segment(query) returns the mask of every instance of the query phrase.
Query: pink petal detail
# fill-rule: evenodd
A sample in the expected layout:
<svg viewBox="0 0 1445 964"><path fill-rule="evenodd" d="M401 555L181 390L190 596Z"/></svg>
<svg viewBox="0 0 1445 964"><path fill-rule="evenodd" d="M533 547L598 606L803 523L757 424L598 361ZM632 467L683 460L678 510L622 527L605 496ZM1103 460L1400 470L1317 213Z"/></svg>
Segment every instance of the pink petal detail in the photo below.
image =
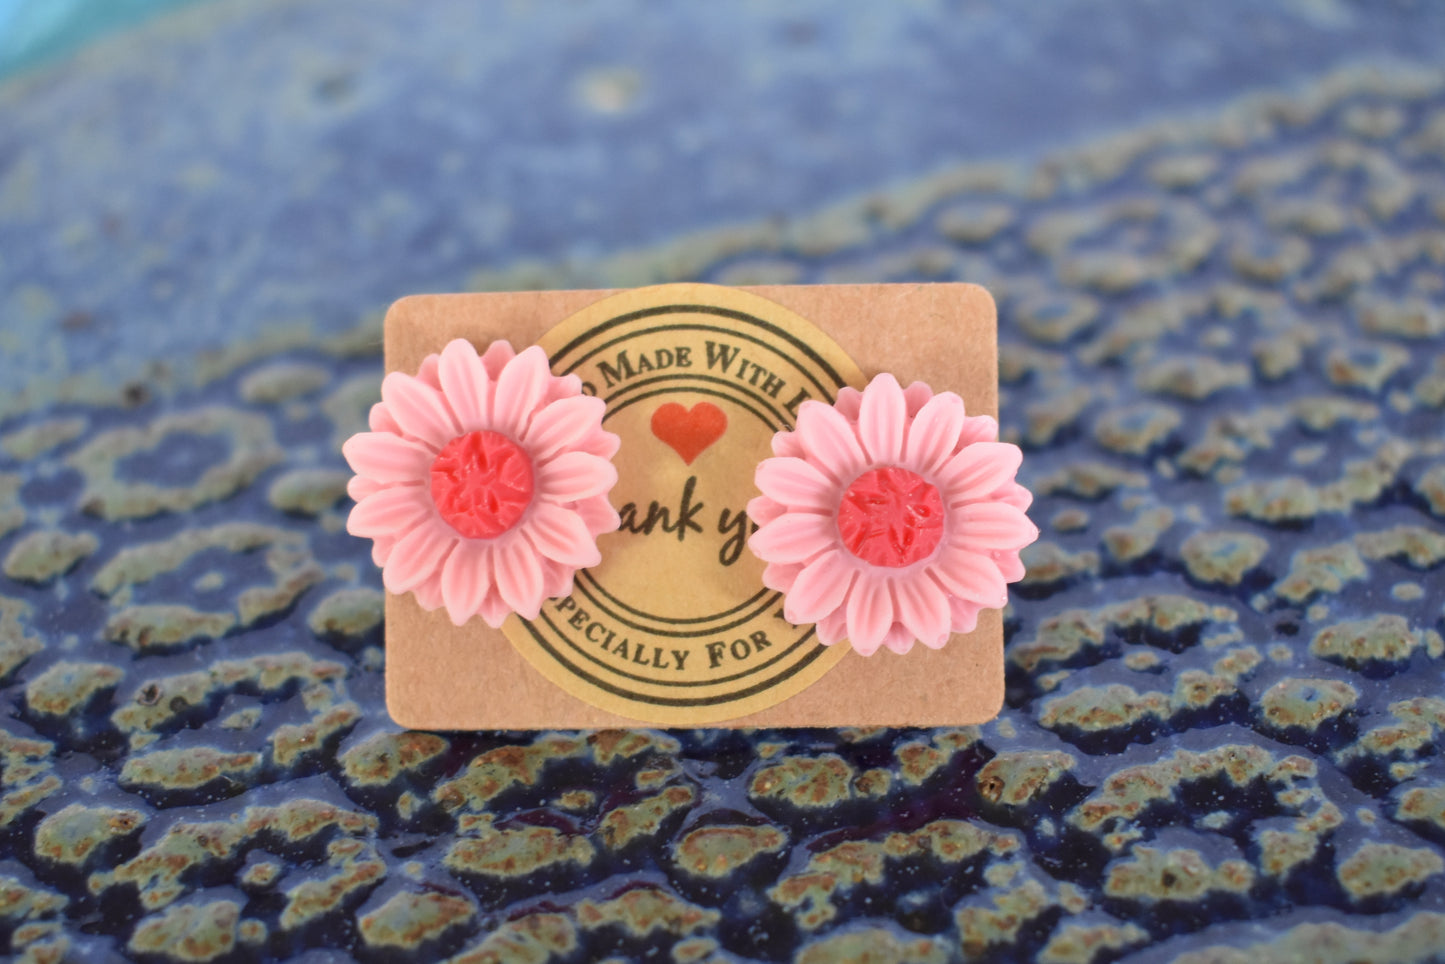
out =
<svg viewBox="0 0 1445 964"><path fill-rule="evenodd" d="M996 442L979 442L967 446L938 473L946 504L950 506L983 499L1016 474L1022 458L1022 451L1014 444Z"/></svg>
<svg viewBox="0 0 1445 964"><path fill-rule="evenodd" d="M834 409L818 401L811 400L803 403L800 409L797 434L809 461L825 471L836 481L844 482L851 481L863 467L864 455L851 424Z"/></svg>
<svg viewBox="0 0 1445 964"><path fill-rule="evenodd" d="M417 526L399 540L388 558L383 571L383 582L390 592L398 594L411 590L440 570L447 554L459 539L456 533L439 520L430 520Z"/></svg>
<svg viewBox="0 0 1445 964"><path fill-rule="evenodd" d="M563 376L555 376L549 381L548 389L543 402L544 406L565 398L573 397L582 393L582 381L579 375L573 374Z"/></svg>
<svg viewBox="0 0 1445 964"><path fill-rule="evenodd" d="M509 343L504 340L499 340L491 343L481 358L485 370L494 383L497 380L505 367L517 355Z"/></svg>
<svg viewBox="0 0 1445 964"><path fill-rule="evenodd" d="M490 381L473 345L465 339L458 338L450 342L441 353L438 375L443 394L463 433L487 429L489 425L488 401L490 393Z"/></svg>
<svg viewBox="0 0 1445 964"><path fill-rule="evenodd" d="M785 506L765 496L757 496L749 501L746 508L746 513L753 524L760 527L783 515L788 510Z"/></svg>
<svg viewBox="0 0 1445 964"><path fill-rule="evenodd" d="M1015 481L1011 480L994 493L991 499L1011 505L1023 511L1027 510L1033 502L1033 496L1030 490Z"/></svg>
<svg viewBox="0 0 1445 964"><path fill-rule="evenodd" d="M553 599L568 595L572 592L575 569L548 559L542 558L543 578L543 595L545 599Z"/></svg>
<svg viewBox="0 0 1445 964"><path fill-rule="evenodd" d="M365 476L355 475L348 480L347 487L347 494L354 502L359 502L368 496L384 488L384 484Z"/></svg>
<svg viewBox="0 0 1445 964"><path fill-rule="evenodd" d="M806 454L798 434L792 431L782 431L774 434L771 444L774 455L778 457L790 457L803 458Z"/></svg>
<svg viewBox="0 0 1445 964"><path fill-rule="evenodd" d="M1035 541L1039 533L1037 528L1020 509L1002 502L982 502L962 505L953 510L955 522L954 541L963 546L977 550L1019 550Z"/></svg>
<svg viewBox="0 0 1445 964"><path fill-rule="evenodd" d="M524 618L532 619L538 616L543 599L542 590L542 571L538 556L526 539L514 532L498 540L494 557L495 578L500 595L512 609Z"/></svg>
<svg viewBox="0 0 1445 964"><path fill-rule="evenodd" d="M556 503L569 503L609 492L617 481L617 471L612 463L597 456L579 452L569 452L535 466L537 497Z"/></svg>
<svg viewBox="0 0 1445 964"><path fill-rule="evenodd" d="M576 568L596 566L602 559L595 541L576 512L548 503L539 503L533 507L524 525L523 531L536 550L549 559Z"/></svg>
<svg viewBox="0 0 1445 964"><path fill-rule="evenodd" d="M434 353L424 358L418 369L415 377L424 384L435 390L440 391L441 386L438 374L439 364L439 356Z"/></svg>
<svg viewBox="0 0 1445 964"><path fill-rule="evenodd" d="M946 392L934 396L921 408L910 427L906 445L906 465L916 471L927 474L937 474L954 454L966 417L962 399L954 393Z"/></svg>
<svg viewBox="0 0 1445 964"><path fill-rule="evenodd" d="M371 406L368 416L368 425L371 430L377 432L385 432L397 435L403 434L402 430L383 402L377 402Z"/></svg>
<svg viewBox="0 0 1445 964"><path fill-rule="evenodd" d="M963 447L981 442L990 442L998 440L998 423L992 416L967 416L959 435L958 448L954 451L960 451Z"/></svg>
<svg viewBox="0 0 1445 964"><path fill-rule="evenodd" d="M847 623L846 608L841 607L832 614L816 624L817 639L824 645L835 645L843 640L847 634Z"/></svg>
<svg viewBox="0 0 1445 964"><path fill-rule="evenodd" d="M1013 583L1022 579L1026 573L1026 569L1016 551L997 551L992 553L991 557L1000 570L1001 574L1007 583Z"/></svg>
<svg viewBox="0 0 1445 964"><path fill-rule="evenodd" d="M848 635L854 649L862 655L870 655L878 649L893 623L893 606L888 578L865 576L858 581L848 596L846 607Z"/></svg>
<svg viewBox="0 0 1445 964"><path fill-rule="evenodd" d="M424 610L433 611L443 606L444 602L441 587L441 575L439 571L434 573L420 584L411 590L419 606Z"/></svg>
<svg viewBox="0 0 1445 964"><path fill-rule="evenodd" d="M973 632L977 625L977 619L981 608L978 604L955 597L950 600L951 627L952 633L963 634Z"/></svg>
<svg viewBox="0 0 1445 964"><path fill-rule="evenodd" d="M422 440L438 450L443 447L460 433L440 392L432 388L419 379L400 372L392 372L383 379L381 390L384 402L406 435Z"/></svg>
<svg viewBox="0 0 1445 964"><path fill-rule="evenodd" d="M820 620L842 607L855 578L855 567L849 565L837 551L824 554L804 567L788 591L784 603L784 616L787 621L794 624L803 624Z"/></svg>
<svg viewBox="0 0 1445 964"><path fill-rule="evenodd" d="M862 405L863 393L852 387L840 388L832 407L850 421L856 421Z"/></svg>
<svg viewBox="0 0 1445 964"><path fill-rule="evenodd" d="M771 589L786 593L790 591L805 566L800 563L773 563L766 566L764 570L764 585Z"/></svg>
<svg viewBox="0 0 1445 964"><path fill-rule="evenodd" d="M836 484L809 462L796 458L769 458L760 463L755 474L755 483L763 494L787 506L822 511L837 510Z"/></svg>
<svg viewBox="0 0 1445 964"><path fill-rule="evenodd" d="M933 392L927 384L920 381L914 381L904 391L908 417L914 417L920 411L933 396Z"/></svg>
<svg viewBox="0 0 1445 964"><path fill-rule="evenodd" d="M948 595L932 580L925 577L898 580L895 589L896 619L908 628L911 634L933 649L945 644L949 635L950 612Z"/></svg>
<svg viewBox="0 0 1445 964"><path fill-rule="evenodd" d="M507 618L513 611L506 601L502 599L498 590L493 586L489 590L484 598L479 611L485 623L493 628L500 628Z"/></svg>
<svg viewBox="0 0 1445 964"><path fill-rule="evenodd" d="M946 633L936 644L932 644L925 640L919 640L924 646L930 649L941 649L948 644L953 634L954 630L951 629L950 632Z"/></svg>
<svg viewBox="0 0 1445 964"><path fill-rule="evenodd" d="M522 438L534 413L545 396L551 377L546 354L539 346L532 346L519 354L507 364L496 380L496 390L492 405L493 429L516 440Z"/></svg>
<svg viewBox="0 0 1445 964"><path fill-rule="evenodd" d="M885 637L882 646L897 654L906 654L911 650L916 641L914 634L901 624L896 621Z"/></svg>
<svg viewBox="0 0 1445 964"><path fill-rule="evenodd" d="M394 537L379 536L374 538L371 554L374 564L379 568L384 566L397 541Z"/></svg>
<svg viewBox="0 0 1445 964"><path fill-rule="evenodd" d="M762 581L767 588L784 593L790 589L802 567L796 564L782 564L774 563L765 566L762 577Z"/></svg>
<svg viewBox="0 0 1445 964"><path fill-rule="evenodd" d="M927 570L946 592L989 608L1000 608L1007 603L1006 585L1001 573L991 558L950 547Z"/></svg>
<svg viewBox="0 0 1445 964"><path fill-rule="evenodd" d="M382 489L366 497L355 505L348 516L347 531L353 535L365 538L399 537L426 521L434 519L434 508L428 495L419 486L397 486Z"/></svg>
<svg viewBox="0 0 1445 964"><path fill-rule="evenodd" d="M810 513L788 513L766 524L751 536L747 544L754 553L765 561L776 563L805 563L819 553L834 547L838 544L836 525L832 518Z"/></svg>
<svg viewBox="0 0 1445 964"><path fill-rule="evenodd" d="M605 411L605 403L599 398L578 395L552 402L535 414L521 440L534 461L550 459L573 447L577 441L592 432L600 432L602 415Z"/></svg>
<svg viewBox="0 0 1445 964"><path fill-rule="evenodd" d="M484 542L476 540L462 540L446 561L441 573L441 588L444 604L454 625L461 626L480 611L482 602L493 583L491 556L491 547Z"/></svg>
<svg viewBox="0 0 1445 964"><path fill-rule="evenodd" d="M619 514L611 505L606 495L597 495L577 502L572 508L581 519L592 537L616 531L620 524Z"/></svg>
<svg viewBox="0 0 1445 964"><path fill-rule="evenodd" d="M620 437L614 433L600 429L586 435L573 445L576 451L597 456L604 459L611 460L616 454L620 447Z"/></svg>
<svg viewBox="0 0 1445 964"><path fill-rule="evenodd" d="M431 466L438 453L422 442L383 432L365 432L353 435L343 444L342 453L355 472L384 484L419 482L428 479Z"/></svg>
<svg viewBox="0 0 1445 964"><path fill-rule="evenodd" d="M896 464L902 454L906 425L906 403L903 391L893 374L883 373L875 377L864 391L858 418L858 433L868 458L874 463Z"/></svg>

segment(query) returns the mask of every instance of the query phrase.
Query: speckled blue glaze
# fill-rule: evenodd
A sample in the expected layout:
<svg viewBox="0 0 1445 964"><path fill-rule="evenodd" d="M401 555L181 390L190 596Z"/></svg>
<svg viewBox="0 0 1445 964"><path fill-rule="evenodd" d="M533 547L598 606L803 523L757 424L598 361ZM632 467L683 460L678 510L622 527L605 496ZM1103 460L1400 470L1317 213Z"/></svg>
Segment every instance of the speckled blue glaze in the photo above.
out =
<svg viewBox="0 0 1445 964"><path fill-rule="evenodd" d="M0 340L0 659L0 949L18 960L964 960L1434 960L1445 943L1445 638L1445 73L1386 57L1428 60L1445 35L1432 6L1384 19L1344 2L1267 10L1229 50L1197 52L1193 75L1174 40L1126 58L1162 11L1082 32L1097 7L1070 3L1007 26L988 9L872 7L846 23L805 8L742 10L721 33L715 14L637 9L630 21L507 10L490 31L466 3L416 24L380 3L364 24L328 2L202 4L0 85ZM399 732L383 711L380 582L363 542L347 537L340 440L359 427L380 379L378 311L408 290L629 285L688 278L725 283L970 280L999 299L1003 434L1023 446L1042 537L1007 615L1008 698L998 721L970 730L423 734ZM1222 37L1241 6L1169 7L1182 36ZM965 110L959 91L987 72L1018 79L1018 99ZM1003 66L1038 63L1053 51L1078 55L1079 77ZM959 159L1036 152L1004 165ZM1047 99L1049 113L1001 119Z"/></svg>

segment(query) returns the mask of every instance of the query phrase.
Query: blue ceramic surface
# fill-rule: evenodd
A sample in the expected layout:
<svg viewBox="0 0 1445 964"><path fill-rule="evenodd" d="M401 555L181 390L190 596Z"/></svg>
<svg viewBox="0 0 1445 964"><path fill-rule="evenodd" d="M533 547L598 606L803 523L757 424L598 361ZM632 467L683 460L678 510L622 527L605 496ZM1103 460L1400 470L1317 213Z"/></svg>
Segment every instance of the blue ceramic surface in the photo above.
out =
<svg viewBox="0 0 1445 964"><path fill-rule="evenodd" d="M1288 4L506 5L210 0L109 35L0 80L0 865L0 949L18 960L898 961L1435 960L1445 945L1445 638L1445 11L1431 4ZM422 734L400 731L384 714L380 581L365 544L344 534L346 470L337 450L378 394L380 312L410 291L619 286L688 279L730 283L968 280L999 299L1003 433L1023 446L1042 537L1007 615L1008 702L997 722L967 730Z"/></svg>

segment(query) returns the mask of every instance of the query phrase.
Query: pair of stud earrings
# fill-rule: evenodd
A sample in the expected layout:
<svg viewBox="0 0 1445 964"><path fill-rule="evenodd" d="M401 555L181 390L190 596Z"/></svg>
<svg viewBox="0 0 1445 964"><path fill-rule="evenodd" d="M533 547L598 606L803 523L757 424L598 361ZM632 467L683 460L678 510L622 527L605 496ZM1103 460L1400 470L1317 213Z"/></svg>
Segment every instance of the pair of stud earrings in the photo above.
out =
<svg viewBox="0 0 1445 964"><path fill-rule="evenodd" d="M799 408L796 429L775 434L772 457L759 464L748 515L757 527L747 545L765 563L764 584L784 594L784 615L794 624L816 623L818 639L829 646L845 639L866 656L882 647L904 653L916 642L941 648L952 633L972 631L980 611L1007 603L1007 584L1023 577L1018 551L1038 537L1025 513L1032 495L1014 479L1022 458L1017 446L1000 442L994 418L967 415L960 397L916 382L905 388L885 372L860 391L845 387L832 405L808 400ZM425 610L444 608L457 626L477 616L496 628L512 613L534 620L545 600L570 594L575 572L601 562L597 538L618 528L620 517L607 498L618 477L613 461L621 440L602 426L605 404L583 392L578 376L554 376L540 346L517 353L505 340L492 343L483 354L461 338L424 360L416 375L388 373L365 432L348 439L342 451L354 471L348 532L374 540L372 553L390 593L412 592Z"/></svg>

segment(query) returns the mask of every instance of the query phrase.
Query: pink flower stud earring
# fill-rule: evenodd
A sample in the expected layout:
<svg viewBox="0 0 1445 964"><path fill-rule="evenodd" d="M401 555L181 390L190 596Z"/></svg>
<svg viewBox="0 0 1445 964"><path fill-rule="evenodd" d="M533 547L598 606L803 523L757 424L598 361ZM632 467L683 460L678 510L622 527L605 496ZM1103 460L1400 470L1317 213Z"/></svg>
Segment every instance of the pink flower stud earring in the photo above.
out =
<svg viewBox="0 0 1445 964"><path fill-rule="evenodd" d="M342 452L356 474L347 488L356 503L346 523L349 533L374 540L373 555L390 593L412 592L425 610L444 606L453 623L459 626L478 613L491 627L499 627L511 612L535 619L544 600L570 593L575 572L600 562L596 538L619 527L619 518L607 498L618 477L612 462L620 441L602 428L603 401L581 394L580 378L552 376L545 352L535 345L517 354L506 341L493 342L481 357L468 341L458 338L424 360L415 376L393 371L382 382L382 400L370 410L370 430L346 441Z"/></svg>
<svg viewBox="0 0 1445 964"><path fill-rule="evenodd" d="M942 648L951 634L973 631L980 610L1005 606L1008 585L1024 575L1018 552L1037 538L1038 530L1024 513L1033 496L1014 479L1022 457L1017 446L997 441L997 422L989 416L966 416L961 397L915 382L904 391L892 374L878 374L863 391L843 388L833 406L810 400L801 405L795 431L775 434L772 457L760 463L755 479L762 495L751 499L747 512L759 528L749 540L750 549L765 562L764 584L785 594L783 615L794 624L816 623L819 641L829 646L847 638L858 653L871 656L881 645L897 653L908 653L916 640L931 648Z"/></svg>

